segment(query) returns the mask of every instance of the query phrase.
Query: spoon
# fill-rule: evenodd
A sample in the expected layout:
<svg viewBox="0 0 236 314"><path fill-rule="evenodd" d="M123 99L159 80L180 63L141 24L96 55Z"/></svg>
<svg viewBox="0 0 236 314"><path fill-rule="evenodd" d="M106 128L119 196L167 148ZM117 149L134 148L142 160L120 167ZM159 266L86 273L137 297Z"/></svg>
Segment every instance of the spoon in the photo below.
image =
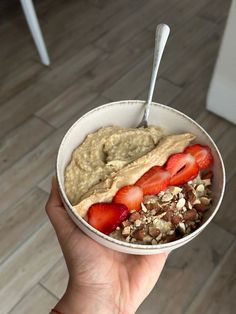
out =
<svg viewBox="0 0 236 314"><path fill-rule="evenodd" d="M152 99L155 85L158 71L163 52L170 32L170 29L168 25L164 24L159 24L156 29L155 42L154 55L152 72L150 84L147 101L145 105L143 118L138 126L139 127L145 127L145 129L148 125L148 118L150 110L150 106L152 102Z"/></svg>

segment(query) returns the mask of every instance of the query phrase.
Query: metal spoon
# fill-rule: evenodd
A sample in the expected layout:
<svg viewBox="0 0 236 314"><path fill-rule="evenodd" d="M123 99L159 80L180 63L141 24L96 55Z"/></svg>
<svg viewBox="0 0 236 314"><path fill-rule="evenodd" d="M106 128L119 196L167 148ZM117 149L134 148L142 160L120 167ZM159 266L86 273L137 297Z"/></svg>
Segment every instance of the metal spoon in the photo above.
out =
<svg viewBox="0 0 236 314"><path fill-rule="evenodd" d="M154 57L153 64L152 73L149 90L148 94L148 98L144 109L144 114L142 119L138 127L147 127L148 125L148 118L150 110L150 105L152 101L153 94L158 71L163 52L170 32L170 29L168 25L164 24L159 24L156 29L155 42Z"/></svg>

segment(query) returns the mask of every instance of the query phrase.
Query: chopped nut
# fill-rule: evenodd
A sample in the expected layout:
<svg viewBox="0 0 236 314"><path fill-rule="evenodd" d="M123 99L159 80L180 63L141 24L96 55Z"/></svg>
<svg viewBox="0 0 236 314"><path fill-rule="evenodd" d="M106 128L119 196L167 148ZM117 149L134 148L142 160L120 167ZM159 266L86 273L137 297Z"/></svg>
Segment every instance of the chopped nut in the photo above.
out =
<svg viewBox="0 0 236 314"><path fill-rule="evenodd" d="M187 197L189 202L192 204L196 201L196 196L195 191L191 190L190 189L187 193Z"/></svg>
<svg viewBox="0 0 236 314"><path fill-rule="evenodd" d="M187 200L187 205L189 209L192 209L192 204L188 201Z"/></svg>
<svg viewBox="0 0 236 314"><path fill-rule="evenodd" d="M156 215L157 211L154 209L153 208L150 212L151 215L154 216Z"/></svg>
<svg viewBox="0 0 236 314"><path fill-rule="evenodd" d="M151 242L153 238L149 235L145 235L143 239L143 241L147 242Z"/></svg>
<svg viewBox="0 0 236 314"><path fill-rule="evenodd" d="M178 195L179 199L184 198L183 192L182 194L181 191Z"/></svg>
<svg viewBox="0 0 236 314"><path fill-rule="evenodd" d="M211 201L212 200L206 197L201 197L200 200L201 204L205 205L209 205Z"/></svg>
<svg viewBox="0 0 236 314"><path fill-rule="evenodd" d="M138 241L134 238L132 238L131 241L132 243Z"/></svg>
<svg viewBox="0 0 236 314"><path fill-rule="evenodd" d="M167 192L162 196L162 202L168 202L172 200L173 196L171 193Z"/></svg>
<svg viewBox="0 0 236 314"><path fill-rule="evenodd" d="M163 217L164 220L167 221L171 221L171 219L173 215L173 211L170 210L169 209Z"/></svg>
<svg viewBox="0 0 236 314"><path fill-rule="evenodd" d="M186 230L185 224L182 222L181 221L178 225L178 228L180 232L184 234Z"/></svg>
<svg viewBox="0 0 236 314"><path fill-rule="evenodd" d="M150 235L155 238L160 234L160 230L157 228L153 226L150 226L148 230L149 235Z"/></svg>
<svg viewBox="0 0 236 314"><path fill-rule="evenodd" d="M205 212L208 208L206 205L202 204L198 204L194 205L194 208L199 212Z"/></svg>
<svg viewBox="0 0 236 314"><path fill-rule="evenodd" d="M127 243L128 242L129 242L131 238L130 235L125 239Z"/></svg>
<svg viewBox="0 0 236 314"><path fill-rule="evenodd" d="M167 242L171 242L175 240L176 240L176 236L174 232L173 234L171 234L167 235L165 239L166 241Z"/></svg>
<svg viewBox="0 0 236 314"><path fill-rule="evenodd" d="M154 219L154 222L156 220L157 222L159 218L160 219L166 215L166 212L164 212L157 216L157 219Z"/></svg>
<svg viewBox="0 0 236 314"><path fill-rule="evenodd" d="M121 225L124 229L126 227L130 225L131 225L130 221L128 220L126 220L122 222Z"/></svg>
<svg viewBox="0 0 236 314"><path fill-rule="evenodd" d="M178 209L182 208L185 204L185 202L186 202L184 198L180 198L182 199L179 199L176 205L177 210Z"/></svg>
<svg viewBox="0 0 236 314"><path fill-rule="evenodd" d="M145 233L144 229L138 229L136 230L132 233L132 236L137 240L142 241L145 235Z"/></svg>
<svg viewBox="0 0 236 314"><path fill-rule="evenodd" d="M192 204L194 205L199 204L201 204L200 199L196 199Z"/></svg>
<svg viewBox="0 0 236 314"><path fill-rule="evenodd" d="M158 194L158 198L159 196L161 198L164 194L166 192L162 191Z"/></svg>
<svg viewBox="0 0 236 314"><path fill-rule="evenodd" d="M183 212L186 212L187 210L188 209L184 206L182 209Z"/></svg>
<svg viewBox="0 0 236 314"><path fill-rule="evenodd" d="M141 226L141 222L142 224L141 220L137 219L139 220L135 220L134 225L137 227Z"/></svg>
<svg viewBox="0 0 236 314"><path fill-rule="evenodd" d="M133 222L134 221L141 218L139 217L141 216L139 212L135 211L137 212L134 212L130 215L129 220Z"/></svg>
<svg viewBox="0 0 236 314"><path fill-rule="evenodd" d="M202 181L205 186L207 186L211 185L211 180L209 179L206 179L202 180Z"/></svg>
<svg viewBox="0 0 236 314"><path fill-rule="evenodd" d="M171 193L174 195L176 195L182 191L182 188L176 186L173 186L169 187L170 194Z"/></svg>
<svg viewBox="0 0 236 314"><path fill-rule="evenodd" d="M145 204L150 203L156 203L158 201L158 197L155 195L145 195L144 198L144 202Z"/></svg>
<svg viewBox="0 0 236 314"><path fill-rule="evenodd" d="M160 241L162 237L162 233L160 233L156 238L157 243L159 241Z"/></svg>
<svg viewBox="0 0 236 314"><path fill-rule="evenodd" d="M152 245L156 245L158 242L157 243L156 239L152 239L151 243Z"/></svg>
<svg viewBox="0 0 236 314"><path fill-rule="evenodd" d="M205 189L204 185L203 184L199 184L196 189L197 192L199 193L203 193Z"/></svg>
<svg viewBox="0 0 236 314"><path fill-rule="evenodd" d="M158 205L155 203L145 203L145 207L149 210L153 210L158 208Z"/></svg>
<svg viewBox="0 0 236 314"><path fill-rule="evenodd" d="M143 203L141 203L141 207L142 211L146 213L147 211L147 209Z"/></svg>
<svg viewBox="0 0 236 314"><path fill-rule="evenodd" d="M186 212L185 212L183 216L184 220L188 221L192 221L196 219L197 217L197 213L195 209L191 209L189 210Z"/></svg>
<svg viewBox="0 0 236 314"><path fill-rule="evenodd" d="M171 221L174 225L178 225L181 221L181 217L177 215L174 215L171 220Z"/></svg>
<svg viewBox="0 0 236 314"><path fill-rule="evenodd" d="M130 226L127 226L123 229L122 234L123 236L127 236L130 235L131 230Z"/></svg>

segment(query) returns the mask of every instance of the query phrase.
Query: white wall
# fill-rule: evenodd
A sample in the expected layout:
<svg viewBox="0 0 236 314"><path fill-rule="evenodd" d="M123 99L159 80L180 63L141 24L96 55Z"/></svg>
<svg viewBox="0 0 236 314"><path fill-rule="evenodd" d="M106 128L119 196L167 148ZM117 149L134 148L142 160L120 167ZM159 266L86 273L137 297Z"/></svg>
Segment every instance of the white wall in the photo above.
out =
<svg viewBox="0 0 236 314"><path fill-rule="evenodd" d="M232 0L232 3L228 18L219 53L215 68L210 86L208 93L207 100L207 109L223 117L236 124L236 0Z"/></svg>

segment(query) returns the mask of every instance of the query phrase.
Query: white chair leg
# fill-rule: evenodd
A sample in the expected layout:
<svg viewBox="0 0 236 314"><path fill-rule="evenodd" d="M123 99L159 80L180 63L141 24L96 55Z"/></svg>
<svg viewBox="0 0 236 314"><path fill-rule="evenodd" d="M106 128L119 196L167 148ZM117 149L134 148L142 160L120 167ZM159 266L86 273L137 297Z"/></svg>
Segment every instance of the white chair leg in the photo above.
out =
<svg viewBox="0 0 236 314"><path fill-rule="evenodd" d="M36 14L34 8L32 1L33 0L20 0L26 19L33 38L42 62L46 66L50 65L50 62L46 47L43 38L41 31Z"/></svg>

